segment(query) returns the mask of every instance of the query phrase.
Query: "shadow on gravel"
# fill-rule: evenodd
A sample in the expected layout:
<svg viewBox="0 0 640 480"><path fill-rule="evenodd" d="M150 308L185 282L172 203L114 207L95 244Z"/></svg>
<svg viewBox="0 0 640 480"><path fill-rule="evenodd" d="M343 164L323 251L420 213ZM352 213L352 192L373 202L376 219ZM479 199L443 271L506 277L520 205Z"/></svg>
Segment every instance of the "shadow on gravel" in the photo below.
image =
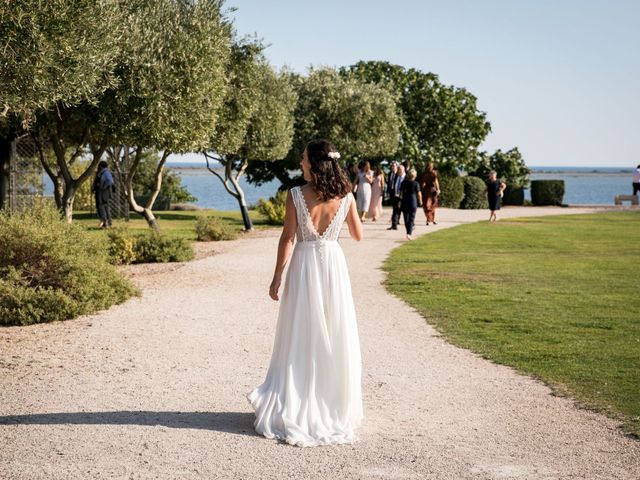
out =
<svg viewBox="0 0 640 480"><path fill-rule="evenodd" d="M69 412L0 416L0 425L34 424L45 425L129 425L155 426L159 425L171 428L185 428L204 429L244 435L258 436L253 428L254 414L246 412L187 412L155 411L113 411L111 412Z"/></svg>

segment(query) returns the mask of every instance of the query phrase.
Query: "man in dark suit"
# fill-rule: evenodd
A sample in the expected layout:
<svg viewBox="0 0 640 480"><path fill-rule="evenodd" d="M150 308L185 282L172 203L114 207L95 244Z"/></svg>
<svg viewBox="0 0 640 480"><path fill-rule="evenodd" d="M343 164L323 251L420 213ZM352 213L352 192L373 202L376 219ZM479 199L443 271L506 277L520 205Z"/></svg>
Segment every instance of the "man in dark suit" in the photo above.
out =
<svg viewBox="0 0 640 480"><path fill-rule="evenodd" d="M387 230L397 230L397 229L402 211L401 209L400 186L405 177L405 170L403 165L397 166L397 171L394 177L393 181L389 181L390 189L390 199L392 207L391 227Z"/></svg>
<svg viewBox="0 0 640 480"><path fill-rule="evenodd" d="M393 187L397 174L397 170L398 164L395 160L390 163L390 170L388 178L386 180L385 204L392 205L392 193Z"/></svg>

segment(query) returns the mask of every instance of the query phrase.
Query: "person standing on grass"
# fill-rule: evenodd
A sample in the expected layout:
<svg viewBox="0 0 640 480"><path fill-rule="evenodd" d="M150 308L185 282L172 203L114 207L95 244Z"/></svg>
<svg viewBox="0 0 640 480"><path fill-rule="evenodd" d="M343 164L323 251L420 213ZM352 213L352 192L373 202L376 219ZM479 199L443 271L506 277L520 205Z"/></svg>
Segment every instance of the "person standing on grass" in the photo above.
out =
<svg viewBox="0 0 640 480"><path fill-rule="evenodd" d="M380 216L382 211L382 202L385 185L384 173L377 163L374 168L373 175L374 179L371 185L371 197L368 215L374 223Z"/></svg>
<svg viewBox="0 0 640 480"><path fill-rule="evenodd" d="M390 200L392 207L391 227L386 230L397 230L400 218L400 215L402 211L401 207L400 190L400 186L405 178L405 171L403 165L399 165L397 168L397 172L393 183L393 187L390 193Z"/></svg>
<svg viewBox="0 0 640 480"><path fill-rule="evenodd" d="M633 195L637 195L640 190L640 165L638 165L635 170L633 174L632 187L633 185Z"/></svg>
<svg viewBox="0 0 640 480"><path fill-rule="evenodd" d="M428 226L430 222L436 225L435 216L436 209L438 205L438 198L440 191L439 182L437 172L434 168L433 163L429 162L424 173L422 175L419 183L421 188L423 203L423 207L426 219L426 225Z"/></svg>
<svg viewBox="0 0 640 480"><path fill-rule="evenodd" d="M489 177L485 191L488 197L489 209L491 211L489 221L494 223L497 219L496 211L500 209L501 201L506 184L504 182L497 180L497 171L490 171Z"/></svg>
<svg viewBox="0 0 640 480"><path fill-rule="evenodd" d="M112 174L108 168L108 163L103 160L98 163L98 170L94 179L92 189L95 196L97 212L101 222L100 225L101 228L107 228L112 226L112 222L109 202L113 193L115 193L116 189L115 183Z"/></svg>
<svg viewBox="0 0 640 480"><path fill-rule="evenodd" d="M415 218L418 206L422 206L422 198L419 184L416 180L417 173L415 169L411 168L400 187L401 205L406 231L406 236L407 240L412 240L412 235L415 223Z"/></svg>

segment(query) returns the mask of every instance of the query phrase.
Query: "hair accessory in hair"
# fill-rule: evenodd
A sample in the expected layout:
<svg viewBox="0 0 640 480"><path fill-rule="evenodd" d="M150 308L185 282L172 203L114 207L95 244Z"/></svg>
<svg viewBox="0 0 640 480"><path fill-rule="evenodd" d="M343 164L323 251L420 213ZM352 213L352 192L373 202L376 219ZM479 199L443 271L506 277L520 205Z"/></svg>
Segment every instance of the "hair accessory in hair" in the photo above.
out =
<svg viewBox="0 0 640 480"><path fill-rule="evenodd" d="M336 151L332 151L327 154L329 158L336 160L340 158L341 157L340 153Z"/></svg>

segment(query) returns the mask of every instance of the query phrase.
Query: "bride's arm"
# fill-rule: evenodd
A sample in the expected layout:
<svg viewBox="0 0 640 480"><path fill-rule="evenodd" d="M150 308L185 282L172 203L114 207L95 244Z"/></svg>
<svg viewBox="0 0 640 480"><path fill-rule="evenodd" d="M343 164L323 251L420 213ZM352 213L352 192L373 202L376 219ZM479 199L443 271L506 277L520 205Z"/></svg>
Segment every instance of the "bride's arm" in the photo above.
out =
<svg viewBox="0 0 640 480"><path fill-rule="evenodd" d="M278 245L277 257L275 269L272 281L269 290L269 296L274 300L279 300L278 292L281 282L282 274L286 265L292 248L294 243L297 227L297 223L296 212L291 193L290 191L287 196L285 208L285 219L283 228Z"/></svg>
<svg viewBox="0 0 640 480"><path fill-rule="evenodd" d="M358 214L356 205L355 201L351 201L350 208L346 218L347 223L349 232L351 237L357 241L362 240L363 234L362 223Z"/></svg>

